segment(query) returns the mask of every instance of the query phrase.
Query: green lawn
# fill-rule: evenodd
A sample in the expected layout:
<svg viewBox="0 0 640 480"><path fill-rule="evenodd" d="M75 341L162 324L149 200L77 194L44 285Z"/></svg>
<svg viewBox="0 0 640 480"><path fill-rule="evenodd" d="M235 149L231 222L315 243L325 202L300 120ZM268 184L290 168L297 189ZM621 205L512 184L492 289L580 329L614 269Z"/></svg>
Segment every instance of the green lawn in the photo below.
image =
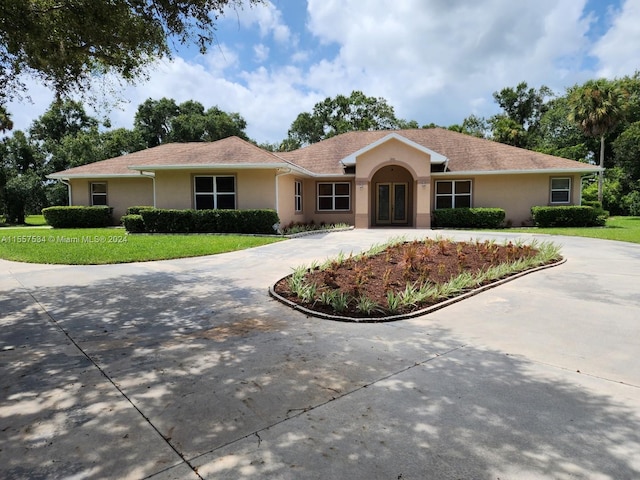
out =
<svg viewBox="0 0 640 480"><path fill-rule="evenodd" d="M612 217L608 219L605 227L579 228L539 228L535 227L525 228L516 228L510 229L507 231L530 233L540 233L554 235L576 236L621 241L636 243L640 243L640 217Z"/></svg>
<svg viewBox="0 0 640 480"><path fill-rule="evenodd" d="M43 215L28 215L25 219L25 225L17 225L19 226L5 224L3 219L0 215L0 227L12 227L39 226L43 226L47 225Z"/></svg>
<svg viewBox="0 0 640 480"><path fill-rule="evenodd" d="M55 229L23 227L0 229L0 259L34 263L64 264L81 265L123 263L181 258L215 254L255 247L283 240L276 237L266 237L231 235L129 235L123 229L106 228L96 229Z"/></svg>

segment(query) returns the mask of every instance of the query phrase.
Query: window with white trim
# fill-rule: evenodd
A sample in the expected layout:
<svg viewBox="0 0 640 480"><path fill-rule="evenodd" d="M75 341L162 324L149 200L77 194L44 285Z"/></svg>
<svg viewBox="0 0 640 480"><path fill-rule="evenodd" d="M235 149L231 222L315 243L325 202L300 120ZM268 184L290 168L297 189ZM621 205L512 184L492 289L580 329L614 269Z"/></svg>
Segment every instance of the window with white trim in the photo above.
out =
<svg viewBox="0 0 640 480"><path fill-rule="evenodd" d="M295 212L302 212L303 208L302 197L302 182L299 180L295 180L294 185L294 196Z"/></svg>
<svg viewBox="0 0 640 480"><path fill-rule="evenodd" d="M571 197L571 177L564 177L562 178L551 178L550 195L550 204L569 204Z"/></svg>
<svg viewBox="0 0 640 480"><path fill-rule="evenodd" d="M435 183L435 209L454 208L472 207L472 180L440 180Z"/></svg>
<svg viewBox="0 0 640 480"><path fill-rule="evenodd" d="M194 176L194 205L196 210L209 209L236 209L236 197L235 176Z"/></svg>
<svg viewBox="0 0 640 480"><path fill-rule="evenodd" d="M349 211L351 208L350 204L351 192L351 184L347 182L335 182L329 183L327 182L317 183L317 211Z"/></svg>
<svg viewBox="0 0 640 480"><path fill-rule="evenodd" d="M91 206L103 206L108 205L107 198L107 182L96 182L90 184L91 200Z"/></svg>

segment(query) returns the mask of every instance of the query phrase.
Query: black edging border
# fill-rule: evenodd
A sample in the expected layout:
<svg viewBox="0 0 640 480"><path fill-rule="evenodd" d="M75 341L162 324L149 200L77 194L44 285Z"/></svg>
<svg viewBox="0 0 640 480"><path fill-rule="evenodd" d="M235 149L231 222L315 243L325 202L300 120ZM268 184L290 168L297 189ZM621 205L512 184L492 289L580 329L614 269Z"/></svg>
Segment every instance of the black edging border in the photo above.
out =
<svg viewBox="0 0 640 480"><path fill-rule="evenodd" d="M323 319L342 322L361 323L380 323L398 321L422 316L441 309L476 295L490 289L504 284L522 277L526 275L557 266L566 263L568 259L564 258L557 262L540 266L514 274L489 284L487 284L436 304L420 310L397 315L382 317L350 317L337 315L333 315L309 309L287 299L281 296L275 292L275 286L277 283L290 275L279 280L273 285L269 287L269 295L276 300L306 315Z"/></svg>

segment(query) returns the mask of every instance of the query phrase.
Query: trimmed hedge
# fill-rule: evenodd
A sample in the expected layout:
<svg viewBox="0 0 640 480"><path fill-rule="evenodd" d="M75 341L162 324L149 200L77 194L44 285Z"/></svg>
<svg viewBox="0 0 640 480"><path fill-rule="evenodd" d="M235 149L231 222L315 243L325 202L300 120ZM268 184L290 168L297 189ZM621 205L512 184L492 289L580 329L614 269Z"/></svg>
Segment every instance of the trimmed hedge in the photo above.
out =
<svg viewBox="0 0 640 480"><path fill-rule="evenodd" d="M142 216L138 214L130 214L124 215L121 219L122 223L128 233L145 233L145 225Z"/></svg>
<svg viewBox="0 0 640 480"><path fill-rule="evenodd" d="M433 212L433 226L437 227L460 228L502 228L505 218L505 210L498 208L450 208L448 209L438 209Z"/></svg>
<svg viewBox="0 0 640 480"><path fill-rule="evenodd" d="M188 210L141 208L138 215L125 215L122 219L126 229L132 233L146 232L151 233L233 233L256 234L271 234L275 233L273 226L279 222L277 214L274 210ZM143 230L140 230L140 220L136 218L139 214Z"/></svg>
<svg viewBox="0 0 640 480"><path fill-rule="evenodd" d="M99 228L112 225L112 208L107 206L95 206L91 207L83 206L55 206L42 209L42 213L46 222L54 228Z"/></svg>
<svg viewBox="0 0 640 480"><path fill-rule="evenodd" d="M126 215L139 215L141 210L149 209L153 209L155 207L151 206L129 206L126 211Z"/></svg>
<svg viewBox="0 0 640 480"><path fill-rule="evenodd" d="M583 227L604 226L606 222L606 211L589 206L557 206L553 207L545 206L536 206L531 209L533 221L535 226L544 228L551 227Z"/></svg>

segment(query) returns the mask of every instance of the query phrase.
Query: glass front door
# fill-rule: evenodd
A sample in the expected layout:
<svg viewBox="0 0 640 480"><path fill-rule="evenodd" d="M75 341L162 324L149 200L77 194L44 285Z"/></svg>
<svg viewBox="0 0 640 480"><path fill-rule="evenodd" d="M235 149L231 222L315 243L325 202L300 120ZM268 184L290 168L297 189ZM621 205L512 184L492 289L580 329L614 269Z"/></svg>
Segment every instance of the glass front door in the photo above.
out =
<svg viewBox="0 0 640 480"><path fill-rule="evenodd" d="M408 187L406 183L378 183L376 191L376 224L407 224L407 193Z"/></svg>

